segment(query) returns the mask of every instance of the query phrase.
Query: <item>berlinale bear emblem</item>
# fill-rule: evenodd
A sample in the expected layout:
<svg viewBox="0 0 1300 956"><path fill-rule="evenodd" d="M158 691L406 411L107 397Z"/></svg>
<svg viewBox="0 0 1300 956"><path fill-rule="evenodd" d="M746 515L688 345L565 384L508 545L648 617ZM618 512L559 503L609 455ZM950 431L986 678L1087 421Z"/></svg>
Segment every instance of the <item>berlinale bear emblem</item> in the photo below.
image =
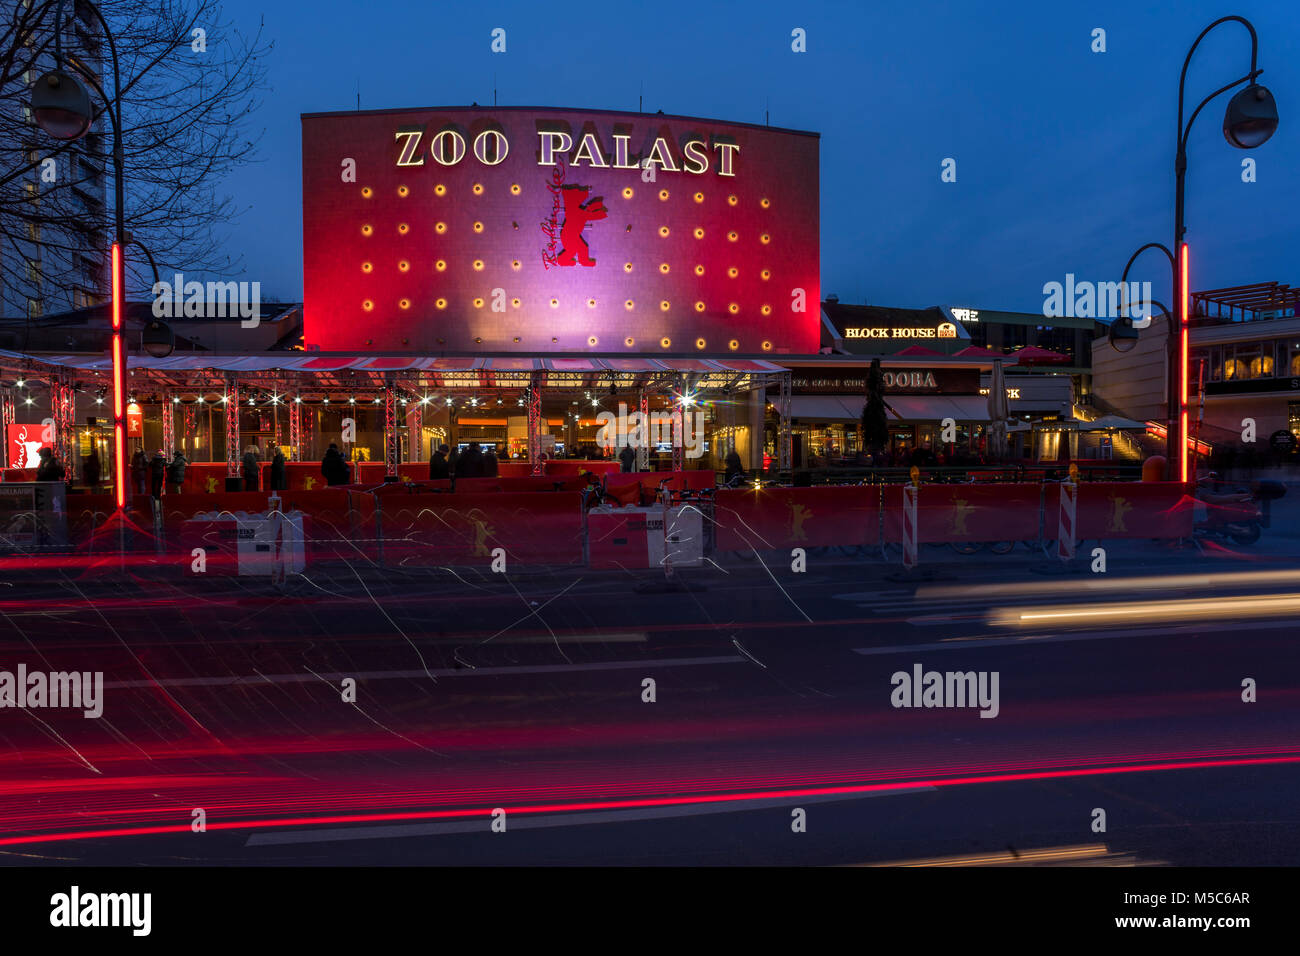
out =
<svg viewBox="0 0 1300 956"><path fill-rule="evenodd" d="M591 267L597 263L590 255L588 244L582 234L587 223L607 218L608 212L600 195L587 201L591 188L574 184L567 184L562 187L563 192L565 219L561 227L562 250L555 261L562 266L574 266L575 259L584 266Z"/></svg>

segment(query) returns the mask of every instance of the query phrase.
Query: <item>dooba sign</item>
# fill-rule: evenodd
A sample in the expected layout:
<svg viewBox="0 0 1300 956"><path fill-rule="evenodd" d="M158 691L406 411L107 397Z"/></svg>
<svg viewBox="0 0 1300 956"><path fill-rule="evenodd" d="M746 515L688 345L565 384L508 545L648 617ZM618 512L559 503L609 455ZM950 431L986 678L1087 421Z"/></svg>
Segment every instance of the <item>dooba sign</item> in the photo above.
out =
<svg viewBox="0 0 1300 956"><path fill-rule="evenodd" d="M496 108L313 114L302 117L304 168L304 332L309 349L653 353L814 352L818 345L818 138L813 134L663 115Z"/></svg>

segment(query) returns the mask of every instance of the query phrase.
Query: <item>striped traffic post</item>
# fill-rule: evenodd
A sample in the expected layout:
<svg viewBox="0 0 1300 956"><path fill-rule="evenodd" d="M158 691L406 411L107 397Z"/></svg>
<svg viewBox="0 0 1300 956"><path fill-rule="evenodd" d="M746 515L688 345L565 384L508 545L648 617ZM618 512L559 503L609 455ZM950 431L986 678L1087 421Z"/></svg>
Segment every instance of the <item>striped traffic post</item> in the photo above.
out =
<svg viewBox="0 0 1300 956"><path fill-rule="evenodd" d="M1074 560L1076 552L1077 509L1078 477L1077 465L1071 464L1068 478L1061 483L1060 503L1057 540L1058 544L1057 555L1062 562L1069 562Z"/></svg>
<svg viewBox="0 0 1300 956"><path fill-rule="evenodd" d="M904 567L909 570L918 564L918 530L917 511L919 480L919 469L913 465L910 474L910 479L903 487L903 559Z"/></svg>

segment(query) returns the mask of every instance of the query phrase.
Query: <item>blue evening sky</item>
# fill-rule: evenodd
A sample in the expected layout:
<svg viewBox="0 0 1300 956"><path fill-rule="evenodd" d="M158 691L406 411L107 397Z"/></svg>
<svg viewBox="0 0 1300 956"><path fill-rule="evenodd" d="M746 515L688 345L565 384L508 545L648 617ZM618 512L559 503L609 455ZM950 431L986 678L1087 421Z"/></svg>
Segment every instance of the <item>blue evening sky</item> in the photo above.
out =
<svg viewBox="0 0 1300 956"><path fill-rule="evenodd" d="M768 108L772 125L821 133L821 290L849 302L918 307L941 304L1039 312L1048 281L1116 279L1130 253L1146 241L1172 242L1177 82L1186 51L1202 28L1227 13L1247 16L1259 30L1261 79L1277 99L1282 124L1270 142L1250 153L1231 148L1221 134L1225 93L1198 118L1189 146L1187 213L1193 290L1264 281L1300 282L1292 246L1300 189L1295 159L1300 141L1300 4L1292 0L1228 0L976 2L826 2L638 2L548 3L226 0L227 16L251 29L263 15L275 47L261 119L266 128L259 162L232 174L226 188L248 210L228 238L228 250L269 296L302 299L300 112L354 109L359 79L362 109L491 103L494 74L500 104L634 110L643 85L645 111L761 123ZM1226 24L1201 43L1188 75L1191 104L1249 70L1249 34L1240 25ZM1133 277L1152 280L1157 299L1168 293L1168 272L1153 254ZM507 53L490 53L490 31L507 29ZM957 159L957 183L940 182L941 161ZM1258 182L1242 183L1241 161L1256 158ZM795 26L807 31L807 53L790 51ZM1106 53L1091 52L1092 29L1106 30Z"/></svg>

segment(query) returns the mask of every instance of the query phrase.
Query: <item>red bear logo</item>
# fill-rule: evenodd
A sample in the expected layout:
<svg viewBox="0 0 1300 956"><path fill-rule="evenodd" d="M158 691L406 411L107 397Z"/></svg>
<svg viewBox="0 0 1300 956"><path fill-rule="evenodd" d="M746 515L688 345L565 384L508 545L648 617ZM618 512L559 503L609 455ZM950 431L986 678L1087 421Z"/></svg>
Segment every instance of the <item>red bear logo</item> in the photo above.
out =
<svg viewBox="0 0 1300 956"><path fill-rule="evenodd" d="M587 223L604 219L609 214L600 195L587 201L591 188L574 184L567 184L562 187L564 200L565 219L561 228L562 250L555 261L562 266L573 266L576 261L590 268L597 263L590 255L588 244L582 234Z"/></svg>

